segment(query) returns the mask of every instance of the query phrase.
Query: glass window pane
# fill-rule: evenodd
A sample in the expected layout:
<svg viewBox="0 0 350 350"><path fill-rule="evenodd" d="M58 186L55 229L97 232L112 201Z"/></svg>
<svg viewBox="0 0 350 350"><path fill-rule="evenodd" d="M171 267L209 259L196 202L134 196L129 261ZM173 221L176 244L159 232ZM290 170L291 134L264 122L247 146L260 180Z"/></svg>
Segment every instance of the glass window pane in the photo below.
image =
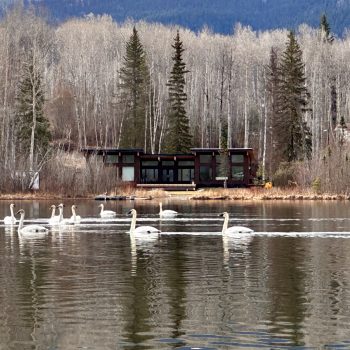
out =
<svg viewBox="0 0 350 350"><path fill-rule="evenodd" d="M142 166L158 166L158 161L142 161Z"/></svg>
<svg viewBox="0 0 350 350"><path fill-rule="evenodd" d="M122 163L134 163L134 155L123 155L122 158Z"/></svg>
<svg viewBox="0 0 350 350"><path fill-rule="evenodd" d="M230 173L230 169L229 156L226 154L219 154L221 155L216 155L216 177L228 177Z"/></svg>
<svg viewBox="0 0 350 350"><path fill-rule="evenodd" d="M212 180L212 170L210 166L200 166L200 180L203 181L208 181Z"/></svg>
<svg viewBox="0 0 350 350"><path fill-rule="evenodd" d="M244 155L240 154L235 154L231 156L231 159L232 163L243 163L244 161Z"/></svg>
<svg viewBox="0 0 350 350"><path fill-rule="evenodd" d="M162 166L174 166L174 161L162 161Z"/></svg>
<svg viewBox="0 0 350 350"><path fill-rule="evenodd" d="M188 160L190 161L178 161L178 166L194 166L194 161Z"/></svg>
<svg viewBox="0 0 350 350"><path fill-rule="evenodd" d="M157 182L158 180L158 169L149 169L145 168L147 169L142 169L142 181L145 183L153 182Z"/></svg>
<svg viewBox="0 0 350 350"><path fill-rule="evenodd" d="M107 154L105 158L105 163L112 164L118 163L119 158L118 155L108 154Z"/></svg>
<svg viewBox="0 0 350 350"><path fill-rule="evenodd" d="M232 179L238 181L243 181L244 179L244 167L242 166L232 166Z"/></svg>
<svg viewBox="0 0 350 350"><path fill-rule="evenodd" d="M179 179L178 180L182 182L187 181L191 181L191 169L179 169L178 174Z"/></svg>
<svg viewBox="0 0 350 350"><path fill-rule="evenodd" d="M134 181L134 167L122 167L122 181Z"/></svg>
<svg viewBox="0 0 350 350"><path fill-rule="evenodd" d="M178 180L181 182L191 182L194 178L194 170L193 168L189 168L187 169L179 169L178 174Z"/></svg>
<svg viewBox="0 0 350 350"><path fill-rule="evenodd" d="M212 155L200 155L200 163L210 163L212 159Z"/></svg>

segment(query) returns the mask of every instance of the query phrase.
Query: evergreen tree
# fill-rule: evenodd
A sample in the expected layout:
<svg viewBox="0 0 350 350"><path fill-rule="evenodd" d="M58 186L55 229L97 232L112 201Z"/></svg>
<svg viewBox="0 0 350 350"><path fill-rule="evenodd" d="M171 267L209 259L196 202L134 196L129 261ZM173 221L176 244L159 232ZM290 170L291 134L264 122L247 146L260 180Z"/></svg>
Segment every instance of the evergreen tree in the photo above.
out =
<svg viewBox="0 0 350 350"><path fill-rule="evenodd" d="M276 126L276 133L277 146L282 152L283 160L290 162L304 159L305 157L310 158L312 149L311 140L311 132L304 119L304 113L308 110L307 106L308 104L309 94L305 85L304 64L302 58L302 52L293 32L289 32L285 51L282 56L279 71L278 98L278 102Z"/></svg>
<svg viewBox="0 0 350 350"><path fill-rule="evenodd" d="M29 171L37 171L36 167L45 155L48 149L51 138L50 127L48 119L44 115L43 109L44 103L44 94L40 69L35 61L33 52L30 52L27 60L24 64L22 70L22 77L18 85L18 90L16 100L16 119L17 138L19 142L20 153L29 159Z"/></svg>
<svg viewBox="0 0 350 350"><path fill-rule="evenodd" d="M325 14L322 14L320 22L320 26L321 34L322 38L325 42L332 43L334 39L333 35L331 33L331 29L326 16Z"/></svg>
<svg viewBox="0 0 350 350"><path fill-rule="evenodd" d="M336 127L337 123L337 95L335 77L333 73L330 77L330 81L331 107L331 116L332 126L333 130ZM321 17L320 26L321 37L324 43L328 44L332 44L334 40L334 36L331 33L331 29L326 16L324 13ZM330 58L329 57L328 55L327 58L324 58L325 60Z"/></svg>
<svg viewBox="0 0 350 350"><path fill-rule="evenodd" d="M174 40L174 45L171 46L176 50L172 59L174 63L171 72L170 78L167 84L169 93L169 112L168 110L169 125L166 148L169 153L188 153L192 145L192 137L189 128L189 120L187 116L184 104L187 99L187 96L185 91L185 74L189 72L186 68L186 65L183 61L182 55L184 51L183 44L180 39L179 30Z"/></svg>
<svg viewBox="0 0 350 350"><path fill-rule="evenodd" d="M148 98L147 100L149 85L149 72L146 61L146 55L143 47L140 41L138 33L134 26L132 35L126 45L126 53L124 57L124 65L121 69L120 73L121 81L121 89L122 91L121 100L126 103L126 113L123 128L121 143L122 147L145 148L146 132L146 117Z"/></svg>
<svg viewBox="0 0 350 350"><path fill-rule="evenodd" d="M275 146L276 140L276 136L278 136L278 92L280 80L278 65L278 58L277 54L276 49L272 47L270 51L270 61L267 67L267 108L269 117L267 121L267 141L266 139L267 147L267 156L266 165L264 170L268 176L266 177L271 177L273 173L277 170L278 165L282 158L281 149Z"/></svg>

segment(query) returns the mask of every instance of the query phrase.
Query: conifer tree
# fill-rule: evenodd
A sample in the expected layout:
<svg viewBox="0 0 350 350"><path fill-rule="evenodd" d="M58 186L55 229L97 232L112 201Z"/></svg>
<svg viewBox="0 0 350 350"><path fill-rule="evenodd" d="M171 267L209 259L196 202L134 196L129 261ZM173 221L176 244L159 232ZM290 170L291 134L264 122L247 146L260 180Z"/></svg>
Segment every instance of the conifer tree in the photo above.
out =
<svg viewBox="0 0 350 350"><path fill-rule="evenodd" d="M336 84L334 75L331 75L330 79L331 81L330 87L331 101L331 116L332 126L333 130L336 126L337 122L337 97ZM334 36L332 35L331 30L329 23L325 14L324 13L321 17L320 26L321 37L324 43L327 44L332 44L334 40ZM329 57L325 58L329 60Z"/></svg>
<svg viewBox="0 0 350 350"><path fill-rule="evenodd" d="M45 155L48 149L51 136L49 121L44 115L43 109L44 103L44 93L40 68L34 58L34 53L30 52L27 59L23 64L21 81L19 81L16 102L16 119L17 138L19 142L20 153L24 156L28 158L29 164L29 172L37 171L36 167Z"/></svg>
<svg viewBox="0 0 350 350"><path fill-rule="evenodd" d="M121 88L122 92L121 96L121 100L126 103L126 114L123 126L121 145L125 147L141 148L145 147L146 126L147 96L149 85L149 73L146 61L146 55L138 33L134 26L132 35L126 45L126 53L124 57L124 64L120 71L121 83Z"/></svg>
<svg viewBox="0 0 350 350"><path fill-rule="evenodd" d="M334 41L334 38L332 34L331 33L331 29L329 23L325 14L322 14L320 22L320 27L322 39L326 42L331 43Z"/></svg>
<svg viewBox="0 0 350 350"><path fill-rule="evenodd" d="M278 92L280 80L279 74L278 63L278 57L276 49L272 47L270 51L270 61L266 71L267 73L267 108L269 117L267 121L267 154L266 169L264 169L268 177L271 177L276 170L280 161L282 156L280 148L274 146L276 135L278 135Z"/></svg>
<svg viewBox="0 0 350 350"><path fill-rule="evenodd" d="M192 145L192 137L189 128L189 120L187 116L184 104L187 99L187 95L185 91L185 74L189 72L186 68L186 65L183 61L182 55L184 51L183 44L180 38L179 31L177 31L177 35L174 39L174 45L172 45L175 51L172 58L173 62L173 69L172 67L170 78L167 83L169 95L169 104L168 117L169 123L166 148L169 153L188 153Z"/></svg>
<svg viewBox="0 0 350 350"><path fill-rule="evenodd" d="M312 149L311 140L311 132L304 119L304 114L308 109L308 104L309 94L305 85L304 64L302 58L302 52L292 30L288 35L288 40L286 45L286 49L282 56L279 70L280 80L278 90L278 114L276 124L276 133L277 146L282 152L284 160L290 162L306 158L310 158Z"/></svg>

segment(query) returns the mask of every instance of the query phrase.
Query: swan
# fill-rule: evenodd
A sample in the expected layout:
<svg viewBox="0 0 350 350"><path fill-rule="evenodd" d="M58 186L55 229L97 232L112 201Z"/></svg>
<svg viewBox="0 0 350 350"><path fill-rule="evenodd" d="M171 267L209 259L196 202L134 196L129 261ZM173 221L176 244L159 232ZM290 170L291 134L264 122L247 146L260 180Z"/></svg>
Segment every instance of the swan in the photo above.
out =
<svg viewBox="0 0 350 350"><path fill-rule="evenodd" d="M174 217L179 213L173 210L163 210L162 208L162 204L160 201L159 205L160 207L160 211L159 213L160 217Z"/></svg>
<svg viewBox="0 0 350 350"><path fill-rule="evenodd" d="M101 208L100 216L103 218L111 218L116 216L116 212L109 210L104 210L104 204L99 204L101 205L97 206Z"/></svg>
<svg viewBox="0 0 350 350"><path fill-rule="evenodd" d="M51 207L50 207L52 211L52 212L51 216L48 221L49 225L55 225L59 224L60 217L59 215L55 215L56 209L56 205L51 205Z"/></svg>
<svg viewBox="0 0 350 350"><path fill-rule="evenodd" d="M228 227L229 215L226 211L219 215L223 217L224 217L224 222L222 232L223 236L224 235L236 233L250 233L255 232L251 229L243 226L233 226L229 228Z"/></svg>
<svg viewBox="0 0 350 350"><path fill-rule="evenodd" d="M70 219L70 222L74 224L79 224L81 221L81 216L77 215L76 214L76 210L77 206L76 205L72 205L71 207L72 213L72 215Z"/></svg>
<svg viewBox="0 0 350 350"><path fill-rule="evenodd" d="M131 209L128 213L128 215L132 215L132 219L129 233L142 236L147 237L150 235L155 236L153 235L157 235L162 232L161 231L151 226L140 226L136 228L136 221L137 213L135 209Z"/></svg>
<svg viewBox="0 0 350 350"><path fill-rule="evenodd" d="M58 205L59 213L59 218L58 225L69 225L74 224L68 219L64 219L63 216L63 212L64 204L62 203Z"/></svg>
<svg viewBox="0 0 350 350"><path fill-rule="evenodd" d="M11 216L8 216L4 217L3 221L5 225L14 225L17 221L16 217L14 215L13 209L15 206L16 205L12 203L11 202L10 207Z"/></svg>
<svg viewBox="0 0 350 350"><path fill-rule="evenodd" d="M30 225L24 226L23 224L25 213L26 212L22 209L20 209L16 214L21 214L19 222L18 231L21 234L42 233L47 233L48 231L48 229L43 226L39 225Z"/></svg>

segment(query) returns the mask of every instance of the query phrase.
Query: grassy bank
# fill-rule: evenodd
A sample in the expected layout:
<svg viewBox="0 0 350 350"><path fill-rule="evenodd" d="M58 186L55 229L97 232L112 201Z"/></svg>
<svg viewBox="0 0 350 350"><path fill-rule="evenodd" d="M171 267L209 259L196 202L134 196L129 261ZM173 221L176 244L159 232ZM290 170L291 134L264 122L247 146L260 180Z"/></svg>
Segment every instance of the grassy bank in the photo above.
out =
<svg viewBox="0 0 350 350"><path fill-rule="evenodd" d="M214 189L201 189L197 191L173 191L136 189L131 187L125 187L113 193L108 193L108 195L131 196L137 199L142 199L146 200L151 199L174 198L180 198L194 200L350 200L350 194L333 194L329 193L317 194L312 190L295 188L276 188L268 189L260 188L238 189L224 189L220 188ZM0 200L39 200L62 199L72 198L87 199L94 199L96 194L80 196L69 196L53 193L39 192L12 193L6 194L0 194Z"/></svg>

